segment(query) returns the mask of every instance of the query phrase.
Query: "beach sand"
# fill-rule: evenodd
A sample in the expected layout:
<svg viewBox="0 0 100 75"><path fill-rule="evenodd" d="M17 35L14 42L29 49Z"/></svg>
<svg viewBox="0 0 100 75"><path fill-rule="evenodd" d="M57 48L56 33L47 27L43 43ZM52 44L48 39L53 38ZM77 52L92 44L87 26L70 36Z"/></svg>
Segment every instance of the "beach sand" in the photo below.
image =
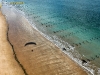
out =
<svg viewBox="0 0 100 75"><path fill-rule="evenodd" d="M6 20L2 14L0 10L0 75L24 75L24 73L20 66L18 64L15 60L13 53L12 48L10 44L7 39L7 34L8 26L6 22Z"/></svg>
<svg viewBox="0 0 100 75"><path fill-rule="evenodd" d="M51 42L45 38L36 30L31 26L25 18L16 12L10 11L9 9L9 13L7 12L9 14L5 14L7 18L7 21L9 25L8 37L11 44L11 45L9 43L7 42L8 43L7 47L6 45L3 45L5 49L6 53L6 55L3 55L5 58L7 54L7 57L6 59L9 60L9 61L5 63L9 63L8 62L11 64L8 66L6 64L4 67L6 70L9 69L5 72L8 72L9 74L9 70L10 70L12 70L14 66L11 65L16 64L18 64L14 67L16 68L15 73L21 73L19 74L18 75L23 75L23 74L24 71L25 75L87 75L87 74L78 64L73 61L57 47ZM11 61L15 58L14 57L12 54L11 48L12 45L17 61L15 62L14 60L13 62ZM6 24L5 29L4 27L5 31L3 32L1 30L0 33L1 31L4 35L4 32L5 32L5 36L3 37L5 38L7 38L6 34L7 34L7 30L7 26ZM31 44L32 45L23 46L28 42L35 42L36 44L37 45ZM12 72L13 73L9 75L17 75ZM21 72L21 68L20 70L21 67L23 71L23 72ZM2 58L2 55L0 53L1 57L0 58ZM7 48L8 46L9 44L9 49ZM2 54L2 49L0 49ZM5 42L1 42L1 44L3 43ZM8 55L10 56L12 57L8 57ZM1 63L0 66L1 68ZM6 41L8 40L6 39ZM11 51L11 53L9 52ZM2 75L4 75L3 73ZM20 69L17 69L18 68ZM20 72L17 72L18 71Z"/></svg>

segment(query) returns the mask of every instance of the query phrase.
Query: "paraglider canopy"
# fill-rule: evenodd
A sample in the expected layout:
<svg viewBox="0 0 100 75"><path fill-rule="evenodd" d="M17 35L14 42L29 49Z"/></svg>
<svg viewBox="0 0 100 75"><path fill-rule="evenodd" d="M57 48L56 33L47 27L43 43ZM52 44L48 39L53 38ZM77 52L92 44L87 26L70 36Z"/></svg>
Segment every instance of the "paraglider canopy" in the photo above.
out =
<svg viewBox="0 0 100 75"><path fill-rule="evenodd" d="M29 42L27 43L23 46L32 45L32 44L35 45L37 44L35 42Z"/></svg>

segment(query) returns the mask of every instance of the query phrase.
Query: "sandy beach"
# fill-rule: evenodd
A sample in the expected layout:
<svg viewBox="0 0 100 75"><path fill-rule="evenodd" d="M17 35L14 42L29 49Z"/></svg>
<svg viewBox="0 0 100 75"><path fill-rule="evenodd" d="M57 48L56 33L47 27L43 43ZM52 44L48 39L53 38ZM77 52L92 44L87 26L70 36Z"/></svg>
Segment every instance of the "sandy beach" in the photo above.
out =
<svg viewBox="0 0 100 75"><path fill-rule="evenodd" d="M7 22L6 24L4 16L0 15L0 34L3 34L1 35L0 36L0 42L1 46L0 53L0 75L87 75L87 74L78 64L73 61L66 55L57 47L51 42L45 38L37 31L32 27L26 19L17 12L15 11L13 12L12 10L8 9L10 11L6 13L4 9L3 14L7 17ZM33 42L37 44L35 45L36 44L27 45L25 46L26 42L27 44L29 42ZM9 42L7 39L7 33L8 31L8 36ZM9 27L9 31L8 29Z"/></svg>
<svg viewBox="0 0 100 75"><path fill-rule="evenodd" d="M12 48L9 42L8 41L7 36L8 26L6 22L6 20L2 14L0 10L0 75L24 75L24 72L23 71L16 61L13 54Z"/></svg>

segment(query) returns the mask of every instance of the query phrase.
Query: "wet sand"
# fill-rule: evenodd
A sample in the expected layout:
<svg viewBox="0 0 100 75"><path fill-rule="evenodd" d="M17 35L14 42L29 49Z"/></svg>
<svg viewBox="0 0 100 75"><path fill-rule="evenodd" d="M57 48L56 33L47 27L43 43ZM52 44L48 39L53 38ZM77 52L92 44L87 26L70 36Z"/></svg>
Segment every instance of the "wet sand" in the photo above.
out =
<svg viewBox="0 0 100 75"><path fill-rule="evenodd" d="M6 20L2 14L0 10L0 75L24 75L24 72L23 71L16 61L13 54L12 48L10 44L7 39L7 36L8 26L6 22Z"/></svg>
<svg viewBox="0 0 100 75"><path fill-rule="evenodd" d="M9 40L11 44L12 47L13 45L13 49L17 59L17 61L16 61L22 69L25 74L26 75L87 75L87 74L78 64L73 61L66 55L57 47L51 42L45 38L29 24L27 20L22 16L15 11L9 10L9 14L8 11L6 14L4 13L6 15L7 21L9 25L9 29L8 34ZM35 42L36 44L37 45L31 44L32 45L23 46L28 42ZM14 74L9 74L12 75ZM21 75L23 74L18 74Z"/></svg>

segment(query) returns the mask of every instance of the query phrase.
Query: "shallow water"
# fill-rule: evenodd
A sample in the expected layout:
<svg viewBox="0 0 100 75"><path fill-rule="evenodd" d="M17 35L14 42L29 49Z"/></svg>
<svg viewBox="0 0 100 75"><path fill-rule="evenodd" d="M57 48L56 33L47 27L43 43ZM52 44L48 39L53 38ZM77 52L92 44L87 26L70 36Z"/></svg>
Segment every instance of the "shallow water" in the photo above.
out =
<svg viewBox="0 0 100 75"><path fill-rule="evenodd" d="M95 74L97 75L97 71L100 66L100 41L100 17L100 1L98 0L21 0L22 1L25 3L22 5L13 5L17 8L25 13L25 14L28 18L31 23L35 23L34 22L36 23L35 27L36 26L38 30L47 35L53 39L56 40L56 39L63 44L67 48L69 48L68 45L65 45L66 44L61 41L67 42L74 47L75 47L75 51L76 51L79 53L80 57L77 56L75 52L75 54L73 53L74 58L83 59L92 63L89 63L97 67L89 67L92 68L95 70ZM8 4L13 1L15 0L9 0ZM16 1L20 1L20 0L16 0ZM57 38L53 37L56 36ZM71 49L70 51L72 52Z"/></svg>

